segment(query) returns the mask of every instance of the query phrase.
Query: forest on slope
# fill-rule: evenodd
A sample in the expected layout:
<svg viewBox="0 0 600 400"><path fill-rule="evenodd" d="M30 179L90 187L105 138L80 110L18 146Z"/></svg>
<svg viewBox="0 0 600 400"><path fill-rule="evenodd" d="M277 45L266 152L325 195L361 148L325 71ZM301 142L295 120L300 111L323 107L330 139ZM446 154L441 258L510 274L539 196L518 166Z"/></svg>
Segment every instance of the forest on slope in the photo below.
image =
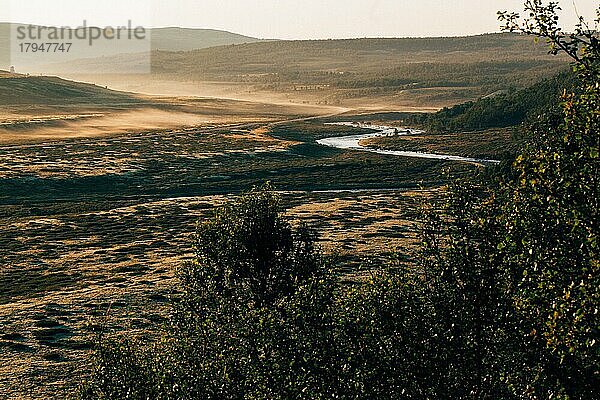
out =
<svg viewBox="0 0 600 400"><path fill-rule="evenodd" d="M472 131L493 128L503 128L517 125L540 114L558 110L558 103L563 92L571 92L577 88L576 76L569 72L564 72L553 77L544 79L537 83L524 89L502 92L482 98L476 101L463 103L452 107L447 107L434 114L422 114L415 117L412 121L431 131L439 132Z"/></svg>

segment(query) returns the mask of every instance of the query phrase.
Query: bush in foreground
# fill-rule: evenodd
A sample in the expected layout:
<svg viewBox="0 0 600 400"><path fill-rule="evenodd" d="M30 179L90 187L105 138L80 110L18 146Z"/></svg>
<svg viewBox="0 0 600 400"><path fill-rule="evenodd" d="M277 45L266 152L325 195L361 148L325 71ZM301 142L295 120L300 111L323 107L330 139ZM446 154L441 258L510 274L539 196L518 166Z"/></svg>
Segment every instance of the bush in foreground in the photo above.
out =
<svg viewBox="0 0 600 400"><path fill-rule="evenodd" d="M555 22L556 6L536 0L525 2L532 16L523 30L548 38L553 45L572 55L582 83L581 94L564 97L563 122L537 123L529 132L535 138L506 174L493 185L473 182L452 184L444 214L428 213L424 222L422 255L416 269L384 268L365 282L351 287L340 287L308 231L294 228L280 215L278 199L269 187L255 190L218 210L212 219L199 226L196 244L196 260L180 270L180 294L174 301L173 314L161 340L149 345L129 340L100 343L94 373L80 392L85 399L464 399L597 399L600 386L599 318L600 286L598 244L600 48L597 33L582 26L574 36L563 35ZM516 29L517 16L504 14L510 28Z"/></svg>

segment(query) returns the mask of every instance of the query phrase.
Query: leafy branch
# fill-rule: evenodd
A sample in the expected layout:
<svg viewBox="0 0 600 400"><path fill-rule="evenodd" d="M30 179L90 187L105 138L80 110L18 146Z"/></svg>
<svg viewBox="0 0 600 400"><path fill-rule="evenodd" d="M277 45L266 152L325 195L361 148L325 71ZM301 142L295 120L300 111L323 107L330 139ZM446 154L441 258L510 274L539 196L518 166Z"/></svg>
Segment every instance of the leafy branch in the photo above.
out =
<svg viewBox="0 0 600 400"><path fill-rule="evenodd" d="M555 55L564 52L585 70L590 71L598 70L598 47L599 41L598 26L600 22L600 7L597 9L593 27L582 16L578 16L578 21L573 32L569 33L560 28L558 11L562 10L558 2L551 1L546 4L543 0L526 0L524 5L525 17L515 12L502 11L498 12L499 20L503 23L502 30L506 32L517 32L546 39L550 47L549 53Z"/></svg>

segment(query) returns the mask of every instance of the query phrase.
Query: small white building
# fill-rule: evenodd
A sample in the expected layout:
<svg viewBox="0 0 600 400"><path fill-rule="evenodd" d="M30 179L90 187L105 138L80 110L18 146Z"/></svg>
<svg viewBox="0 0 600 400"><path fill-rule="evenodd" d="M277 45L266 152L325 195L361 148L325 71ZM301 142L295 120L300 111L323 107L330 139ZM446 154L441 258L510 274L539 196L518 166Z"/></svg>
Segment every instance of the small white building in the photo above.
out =
<svg viewBox="0 0 600 400"><path fill-rule="evenodd" d="M15 74L16 73L15 68L16 67L12 66L10 68L10 72L11 74Z"/></svg>

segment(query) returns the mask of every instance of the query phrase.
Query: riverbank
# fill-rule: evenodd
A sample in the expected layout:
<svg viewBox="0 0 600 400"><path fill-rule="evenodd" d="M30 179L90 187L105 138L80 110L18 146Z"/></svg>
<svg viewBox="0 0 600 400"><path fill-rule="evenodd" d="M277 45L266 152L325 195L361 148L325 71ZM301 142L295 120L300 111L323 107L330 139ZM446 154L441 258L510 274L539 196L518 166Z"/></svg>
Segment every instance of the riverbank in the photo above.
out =
<svg viewBox="0 0 600 400"><path fill-rule="evenodd" d="M440 154L450 154L481 159L503 160L512 158L522 146L523 140L516 135L513 128L504 128L500 129L491 129L475 132L467 132L440 134L422 134L395 136L377 137L362 141L360 145L381 150L426 152Z"/></svg>
<svg viewBox="0 0 600 400"><path fill-rule="evenodd" d="M393 150L380 148L369 145L373 139L383 139L420 136L424 136L424 132L419 130L378 125L346 122L332 123L332 125L349 126L365 129L373 129L374 133L361 134L336 137L331 137L317 140L317 143L324 146L347 150L361 151L392 156L453 161L472 163L484 165L492 165L499 164L500 160L470 157L458 155L435 153L423 151L407 150Z"/></svg>

